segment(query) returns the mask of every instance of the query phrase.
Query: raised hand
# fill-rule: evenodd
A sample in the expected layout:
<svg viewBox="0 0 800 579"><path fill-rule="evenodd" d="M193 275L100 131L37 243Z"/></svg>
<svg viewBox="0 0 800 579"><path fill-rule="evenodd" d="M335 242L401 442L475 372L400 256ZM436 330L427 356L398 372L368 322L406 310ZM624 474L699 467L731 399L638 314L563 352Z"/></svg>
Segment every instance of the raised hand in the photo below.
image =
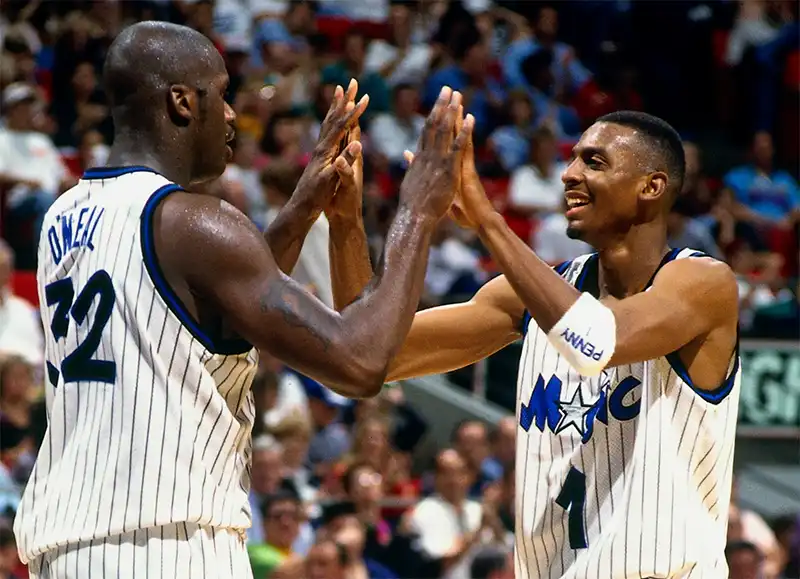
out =
<svg viewBox="0 0 800 579"><path fill-rule="evenodd" d="M469 140L474 126L474 118L469 114L456 135L455 128L460 116L461 104L461 93L452 91L449 87L444 87L426 121L418 150L410 167L406 173L400 189L400 202L416 212L420 212L438 220L448 211L460 186L462 155Z"/></svg>
<svg viewBox="0 0 800 579"><path fill-rule="evenodd" d="M356 220L361 216L363 191L363 159L360 141L361 135L360 128L357 121L348 131L344 148L341 155L337 157L333 164L339 178L339 185L325 211L329 219L340 218L350 220Z"/></svg>
<svg viewBox="0 0 800 579"><path fill-rule="evenodd" d="M466 144L462 160L461 173L461 186L455 197L454 202L450 210L450 214L455 221L463 227L475 230L479 229L486 218L494 212L494 208L487 197L476 168L475 162L474 145L471 133Z"/></svg>
<svg viewBox="0 0 800 579"><path fill-rule="evenodd" d="M312 200L318 209L326 208L340 185L339 174L335 166L338 159L349 165L360 155L361 145L359 141L350 139L343 151L341 146L343 141L353 127L358 126L358 121L368 105L369 98L366 94L356 104L355 97L358 91L358 82L352 79L345 94L341 86L336 87L332 104L321 126L319 138L312 155L311 159L297 185L294 195L300 195L307 200Z"/></svg>

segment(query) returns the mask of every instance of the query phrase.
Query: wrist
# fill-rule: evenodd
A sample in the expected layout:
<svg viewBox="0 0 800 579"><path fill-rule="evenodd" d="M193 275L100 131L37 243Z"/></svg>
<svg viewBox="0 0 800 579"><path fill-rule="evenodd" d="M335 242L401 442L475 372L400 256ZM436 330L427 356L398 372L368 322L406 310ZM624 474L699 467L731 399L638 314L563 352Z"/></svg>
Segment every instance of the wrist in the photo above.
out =
<svg viewBox="0 0 800 579"><path fill-rule="evenodd" d="M502 215L496 211L492 210L478 220L477 232L482 241L486 241L487 236L491 235L491 234L508 227L507 223Z"/></svg>

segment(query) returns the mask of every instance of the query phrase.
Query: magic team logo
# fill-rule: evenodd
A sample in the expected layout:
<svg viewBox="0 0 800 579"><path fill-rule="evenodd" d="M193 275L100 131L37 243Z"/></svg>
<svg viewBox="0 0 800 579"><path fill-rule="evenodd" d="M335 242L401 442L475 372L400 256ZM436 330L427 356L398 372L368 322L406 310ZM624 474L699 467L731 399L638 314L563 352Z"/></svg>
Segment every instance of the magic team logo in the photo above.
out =
<svg viewBox="0 0 800 579"><path fill-rule="evenodd" d="M543 433L546 427L552 432L557 434L571 427L580 434L583 443L588 442L591 438L596 420L608 425L609 416L620 421L629 421L640 414L641 398L629 403L625 401L625 396L642 383L636 377L629 376L620 381L612 391L610 382L606 383L596 400L586 400L582 387L578 387L570 397L562 396L562 380L553 374L546 383L541 373L537 379L528 403L521 403L519 419L520 425L526 432L533 426Z"/></svg>

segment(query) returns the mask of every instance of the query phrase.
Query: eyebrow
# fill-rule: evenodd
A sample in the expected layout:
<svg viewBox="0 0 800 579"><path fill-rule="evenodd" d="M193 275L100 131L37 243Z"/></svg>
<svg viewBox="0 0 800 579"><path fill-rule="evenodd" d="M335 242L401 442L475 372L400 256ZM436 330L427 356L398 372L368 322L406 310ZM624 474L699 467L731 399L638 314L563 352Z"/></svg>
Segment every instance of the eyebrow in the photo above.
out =
<svg viewBox="0 0 800 579"><path fill-rule="evenodd" d="M607 154L604 148L594 146L590 146L580 147L577 145L572 148L572 154L575 158L580 155L582 156L589 155L587 156L598 155L607 157Z"/></svg>

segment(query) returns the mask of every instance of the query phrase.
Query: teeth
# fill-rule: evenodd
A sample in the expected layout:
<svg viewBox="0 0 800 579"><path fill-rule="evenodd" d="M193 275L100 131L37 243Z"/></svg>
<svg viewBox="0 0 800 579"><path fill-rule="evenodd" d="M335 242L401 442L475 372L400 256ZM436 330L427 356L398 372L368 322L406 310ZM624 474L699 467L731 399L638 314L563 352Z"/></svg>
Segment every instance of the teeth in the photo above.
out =
<svg viewBox="0 0 800 579"><path fill-rule="evenodd" d="M588 202L582 199L570 198L567 201L568 207L572 208L579 207L583 206L588 204Z"/></svg>

